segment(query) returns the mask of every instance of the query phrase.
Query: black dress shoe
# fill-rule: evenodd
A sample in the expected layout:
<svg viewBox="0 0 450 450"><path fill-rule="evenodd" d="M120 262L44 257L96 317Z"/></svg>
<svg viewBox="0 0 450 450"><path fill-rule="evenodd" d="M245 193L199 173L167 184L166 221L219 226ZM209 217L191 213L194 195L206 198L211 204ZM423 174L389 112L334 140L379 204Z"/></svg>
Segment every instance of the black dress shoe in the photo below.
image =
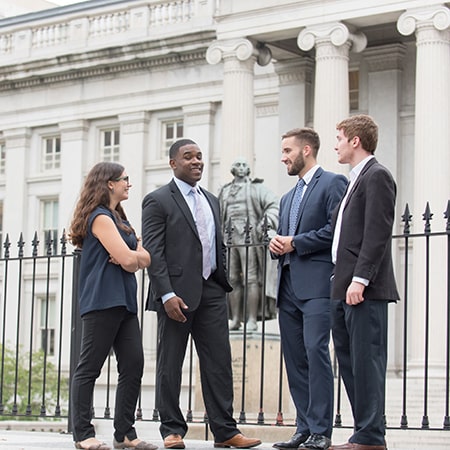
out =
<svg viewBox="0 0 450 450"><path fill-rule="evenodd" d="M275 448L284 450L285 449L296 449L300 446L299 445L303 443L307 440L309 436L301 433L297 433L293 435L289 441L277 442L273 444L274 449Z"/></svg>
<svg viewBox="0 0 450 450"><path fill-rule="evenodd" d="M312 434L304 443L300 444L298 448L301 449L307 449L328 450L331 445L331 439L325 436L317 434Z"/></svg>

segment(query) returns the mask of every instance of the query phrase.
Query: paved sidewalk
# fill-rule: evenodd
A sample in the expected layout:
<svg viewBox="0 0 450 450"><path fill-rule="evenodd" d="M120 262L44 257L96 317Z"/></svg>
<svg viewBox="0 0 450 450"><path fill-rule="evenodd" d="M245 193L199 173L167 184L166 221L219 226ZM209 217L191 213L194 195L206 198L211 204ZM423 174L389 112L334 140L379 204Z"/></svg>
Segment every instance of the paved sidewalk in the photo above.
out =
<svg viewBox="0 0 450 450"><path fill-rule="evenodd" d="M55 449L74 449L71 435L54 432L0 430L0 450L32 450ZM419 449L446 450L450 449L450 432L447 438L440 439L441 442L434 442L434 432L426 432L431 439L427 439L425 435L423 439L415 440L415 443L407 442L400 446L394 442L388 440L389 450L410 450ZM213 450L213 441L208 441L191 439L186 439L186 450ZM272 443L264 443L256 449L259 450L273 450ZM163 450L163 444L161 438L150 440ZM111 445L111 436L106 436L98 435L99 438ZM341 443L346 440L340 440L336 443Z"/></svg>
<svg viewBox="0 0 450 450"><path fill-rule="evenodd" d="M36 431L30 431L29 424L26 428L20 421L15 423L0 422L0 450L32 450L55 449L74 449L72 435L63 431L62 425L55 424L54 431L40 431L38 422ZM388 430L387 439L389 450L450 450L450 431L414 430ZM239 426L245 434L252 437L258 436L264 443L255 449L262 450L273 450L272 442L290 437L293 431L292 427L275 427ZM208 440L204 440L204 426L193 426L185 439L186 450L214 450L211 433ZM159 434L157 423L137 422L136 427L141 438L157 445L162 450L164 449L162 440ZM112 421L103 421L96 422L97 437L112 446ZM351 431L347 429L335 429L333 433L333 442L337 444L345 443Z"/></svg>

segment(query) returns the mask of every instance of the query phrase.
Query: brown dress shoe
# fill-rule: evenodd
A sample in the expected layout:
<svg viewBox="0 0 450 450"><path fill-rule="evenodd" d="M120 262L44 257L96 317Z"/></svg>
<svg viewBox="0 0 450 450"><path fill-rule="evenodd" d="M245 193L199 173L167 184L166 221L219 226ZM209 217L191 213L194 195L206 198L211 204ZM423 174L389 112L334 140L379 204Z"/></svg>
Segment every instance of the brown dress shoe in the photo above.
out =
<svg viewBox="0 0 450 450"><path fill-rule="evenodd" d="M170 434L164 438L164 447L167 449L184 449L185 447L184 441L183 441L182 437L178 434Z"/></svg>
<svg viewBox="0 0 450 450"><path fill-rule="evenodd" d="M261 440L253 438L248 438L240 433L238 433L230 439L222 443L214 442L214 447L219 448L227 448L231 447L238 448L249 448L257 446L261 444Z"/></svg>
<svg viewBox="0 0 450 450"><path fill-rule="evenodd" d="M347 443L339 445L333 445L328 449L331 450L387 450L385 445L367 445L355 443L347 442Z"/></svg>

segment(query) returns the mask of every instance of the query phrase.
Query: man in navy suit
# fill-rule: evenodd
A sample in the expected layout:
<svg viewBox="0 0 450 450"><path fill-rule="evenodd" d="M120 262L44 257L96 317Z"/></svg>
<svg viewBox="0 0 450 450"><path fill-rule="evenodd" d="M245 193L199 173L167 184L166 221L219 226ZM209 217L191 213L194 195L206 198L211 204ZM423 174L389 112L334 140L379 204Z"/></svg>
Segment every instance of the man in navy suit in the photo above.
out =
<svg viewBox="0 0 450 450"><path fill-rule="evenodd" d="M202 175L204 164L201 150L195 142L189 139L183 139L174 143L169 150L169 163L175 176L168 184L147 195L143 201L142 222L143 244L152 256L152 268L148 272L150 281L147 309L157 310L158 326L157 372L156 383L156 402L161 421L160 430L166 448L186 448L183 439L187 431L187 424L179 405L183 363L189 335L193 337L199 360L203 397L210 426L215 439L214 447L250 448L260 444L260 440L243 436L237 428L233 415L233 389L226 295L232 289L227 279L225 268L225 246L222 239L218 198L197 185Z"/></svg>
<svg viewBox="0 0 450 450"><path fill-rule="evenodd" d="M351 165L350 183L345 196L333 216L333 236L332 255L335 266L332 288L332 334L340 370L351 406L354 419L354 433L346 444L332 446L332 450L386 450L384 417L387 352L387 302L396 302L399 298L394 275L391 251L393 226L395 211L396 185L389 171L375 160L374 154L378 139L378 127L371 117L366 115L357 115L344 120L337 125L338 134L336 148L339 163Z"/></svg>
<svg viewBox="0 0 450 450"><path fill-rule="evenodd" d="M345 176L325 171L316 163L320 142L318 134L312 129L304 128L291 130L282 136L282 161L287 167L288 175L298 177L298 185L281 198L278 233L270 242L269 246L272 256L278 258L278 298L280 335L291 396L296 408L296 431L289 441L275 443L273 446L279 449L300 448L327 450L331 444L333 413L333 376L329 352L329 344L331 324L330 282L333 266L331 259L331 223L332 213L342 197L347 183Z"/></svg>

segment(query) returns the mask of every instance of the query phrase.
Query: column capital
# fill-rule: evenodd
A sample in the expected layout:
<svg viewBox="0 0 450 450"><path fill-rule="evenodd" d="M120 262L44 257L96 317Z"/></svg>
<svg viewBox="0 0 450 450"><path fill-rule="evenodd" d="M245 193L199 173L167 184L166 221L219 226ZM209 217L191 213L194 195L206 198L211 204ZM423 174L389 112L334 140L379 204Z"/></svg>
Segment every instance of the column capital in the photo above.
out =
<svg viewBox="0 0 450 450"><path fill-rule="evenodd" d="M216 104L209 102L204 102L206 103L185 105L182 108L186 126L210 124L214 123L214 114L217 108Z"/></svg>
<svg viewBox="0 0 450 450"><path fill-rule="evenodd" d="M139 133L143 133L147 132L149 120L150 120L150 113L146 111L138 111L136 112L119 114L118 118L120 123L121 133L128 134Z"/></svg>
<svg viewBox="0 0 450 450"><path fill-rule="evenodd" d="M297 84L301 82L311 82L314 69L314 61L306 55L304 58L281 61L274 63L275 72L278 74L280 86Z"/></svg>
<svg viewBox="0 0 450 450"><path fill-rule="evenodd" d="M18 128L14 128L8 129L3 130L3 136L6 143L7 147L16 146L20 147L24 145L31 137L32 133L31 128L27 127L22 127ZM11 143L14 142L14 145Z"/></svg>
<svg viewBox="0 0 450 450"><path fill-rule="evenodd" d="M89 123L87 120L83 119L78 119L80 120L75 120L63 121L58 123L58 127L61 132L83 131L87 131L89 128Z"/></svg>
<svg viewBox="0 0 450 450"><path fill-rule="evenodd" d="M147 122L149 120L150 114L148 111L137 111L133 112L120 114L118 116L119 122L122 124Z"/></svg>
<svg viewBox="0 0 450 450"><path fill-rule="evenodd" d="M364 52L364 57L368 64L369 72L377 72L389 70L403 70L403 63L406 52L406 48L405 44L395 43L386 45L368 48Z"/></svg>
<svg viewBox="0 0 450 450"><path fill-rule="evenodd" d="M308 51L312 49L315 45L319 45L322 43L332 44L337 47L339 47L351 43L351 51L358 53L365 49L367 42L367 38L362 32L352 32L348 26L340 22L318 24L306 27L298 34L297 43L301 50Z"/></svg>
<svg viewBox="0 0 450 450"><path fill-rule="evenodd" d="M249 40L241 37L241 39L221 40L213 42L208 48L206 54L206 59L208 63L212 65L217 64L225 58L236 58L240 61L246 61L254 57L259 65L263 66L268 65L272 58L270 49L263 44L259 43L255 45Z"/></svg>
<svg viewBox="0 0 450 450"><path fill-rule="evenodd" d="M439 31L445 31L450 25L450 9L444 6L433 6L435 7L416 8L407 11L400 16L397 22L397 28L400 33L404 35L409 35L416 31L420 27L426 26L434 28Z"/></svg>

